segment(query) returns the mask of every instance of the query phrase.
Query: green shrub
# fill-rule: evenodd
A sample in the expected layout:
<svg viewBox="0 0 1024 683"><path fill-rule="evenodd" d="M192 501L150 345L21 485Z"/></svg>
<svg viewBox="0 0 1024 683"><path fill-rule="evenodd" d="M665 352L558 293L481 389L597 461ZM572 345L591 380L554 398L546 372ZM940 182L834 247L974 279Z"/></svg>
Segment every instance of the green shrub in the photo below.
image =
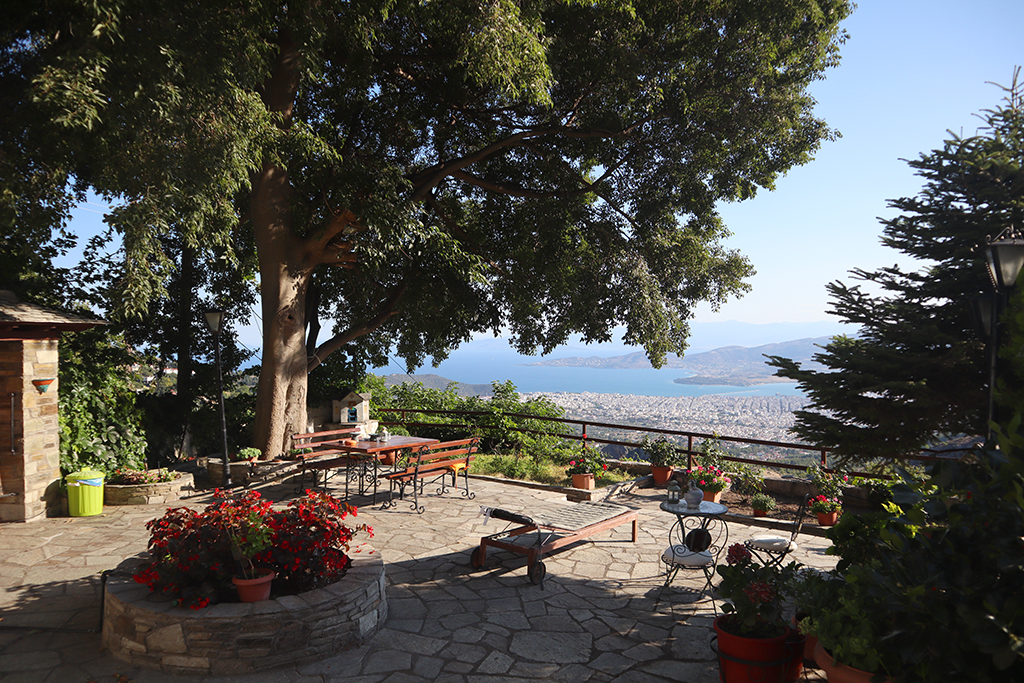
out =
<svg viewBox="0 0 1024 683"><path fill-rule="evenodd" d="M759 493L764 489L764 471L762 468L752 465L740 463L735 463L729 469L729 474L732 480L731 487L732 491L743 496L754 496Z"/></svg>
<svg viewBox="0 0 1024 683"><path fill-rule="evenodd" d="M109 474L120 468L146 470L146 443L141 416L127 366L131 359L115 339L95 331L67 334L61 352L58 419L60 431L60 469L64 475L86 468L92 468Z"/></svg>
<svg viewBox="0 0 1024 683"><path fill-rule="evenodd" d="M707 468L714 468L722 470L726 470L726 462L725 457L729 454L722 446L717 434L712 438L707 438L701 444L697 458L699 464Z"/></svg>
<svg viewBox="0 0 1024 683"><path fill-rule="evenodd" d="M371 418L384 422L403 422L417 423L413 431L419 436L449 440L474 436L481 437L481 452L523 455L540 460L557 460L562 450L570 446L572 442L561 437L529 433L565 431L563 425L545 418L564 418L564 409L543 397L522 401L514 384L509 381L492 383L493 395L490 400L458 396L453 383L443 390L426 388L422 383L408 383L387 387L379 376L367 375L359 389L371 393ZM411 413L401 415L383 409L398 409L478 412L480 415ZM523 414L528 417L513 417L505 413ZM397 426L392 431L398 432L401 428Z"/></svg>

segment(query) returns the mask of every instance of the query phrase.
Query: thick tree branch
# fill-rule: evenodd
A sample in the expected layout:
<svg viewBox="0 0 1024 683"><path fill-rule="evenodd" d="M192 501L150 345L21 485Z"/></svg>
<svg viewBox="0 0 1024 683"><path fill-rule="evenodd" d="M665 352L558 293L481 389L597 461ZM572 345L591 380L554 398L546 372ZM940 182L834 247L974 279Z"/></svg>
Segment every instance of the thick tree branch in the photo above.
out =
<svg viewBox="0 0 1024 683"><path fill-rule="evenodd" d="M397 287L383 304L376 315L362 324L351 327L320 345L316 350L307 360L307 372L310 372L320 365L326 357L346 344L377 329L391 317L399 313L399 302L406 289L406 285L402 283Z"/></svg>

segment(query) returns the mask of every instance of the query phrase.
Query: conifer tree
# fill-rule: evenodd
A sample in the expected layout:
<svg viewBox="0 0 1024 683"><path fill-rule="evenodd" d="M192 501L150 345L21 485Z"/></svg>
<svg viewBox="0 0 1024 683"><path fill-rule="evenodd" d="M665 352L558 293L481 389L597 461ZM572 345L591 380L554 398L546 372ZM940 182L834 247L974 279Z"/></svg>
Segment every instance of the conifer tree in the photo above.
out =
<svg viewBox="0 0 1024 683"><path fill-rule="evenodd" d="M799 411L792 431L805 440L830 449L841 459L852 462L912 455L945 435L985 434L989 388L986 340L975 327L969 305L972 296L991 296L992 288L985 262L985 241L1011 225L1024 226L1024 112L1016 75L1002 107L981 113L984 124L973 137L952 135L941 148L908 163L926 183L918 196L889 202L902 214L884 223L882 243L923 262L920 269L908 272L896 265L870 272L855 268L850 277L869 286L871 290L837 281L829 284L832 313L861 327L857 337L837 336L814 359L826 367L825 371L807 370L792 360L776 356L769 357L779 376L795 379L812 400L807 410ZM1020 317L1023 298L1018 291L1002 315L1000 377L997 404L1008 411L1020 395L1022 364L1012 362L1010 349L1021 347Z"/></svg>

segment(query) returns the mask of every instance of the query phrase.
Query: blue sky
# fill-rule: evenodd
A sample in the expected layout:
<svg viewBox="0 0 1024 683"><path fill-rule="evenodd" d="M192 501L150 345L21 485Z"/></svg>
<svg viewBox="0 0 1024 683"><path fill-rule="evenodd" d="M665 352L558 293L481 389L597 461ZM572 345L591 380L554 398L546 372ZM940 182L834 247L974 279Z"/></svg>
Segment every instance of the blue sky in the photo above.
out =
<svg viewBox="0 0 1024 683"><path fill-rule="evenodd" d="M824 144L813 161L780 179L774 192L763 191L753 200L720 208L733 234L726 245L743 251L752 261L758 273L750 280L753 290L740 300L728 302L716 313L704 304L696 310L695 327L732 320L747 323L809 323L829 320L826 283L839 279L849 280L846 273L855 267L871 270L895 263L919 267L879 243L881 228L877 218L894 216L886 200L919 193L921 183L904 161L941 146L951 130L964 135L975 134L980 123L975 113L1000 105L1004 92L985 81L1009 85L1015 65L1024 65L1024 45L1020 32L1024 22L1024 0L862 0L844 26L850 37L841 50L842 63L811 89L818 102L815 112L843 135L839 140ZM71 227L97 225L99 206L81 206ZM259 346L258 330L254 326L243 336L250 346ZM606 348L591 347L592 355L609 355L605 351L623 352L617 344ZM781 341L791 338L780 326ZM706 346L694 338L694 347Z"/></svg>
<svg viewBox="0 0 1024 683"><path fill-rule="evenodd" d="M850 38L841 50L842 62L811 88L818 103L815 112L843 135L838 141L825 143L810 164L794 169L777 183L775 192L763 192L751 201L722 207L723 217L735 235L726 243L750 256L757 271L750 293L712 313L708 305L697 309L697 322L733 320L753 323L818 321L828 319L826 283L839 279L850 281L846 273L856 267L871 270L896 263L919 266L878 243L882 228L877 219L896 215L886 204L889 199L917 195L922 183L902 159L913 159L942 145L950 130L962 135L974 135L980 123L975 113L998 106L1004 93L986 80L1009 86L1015 65L1024 65L1024 41L1020 38L1024 19L1024 0L862 0L844 24Z"/></svg>

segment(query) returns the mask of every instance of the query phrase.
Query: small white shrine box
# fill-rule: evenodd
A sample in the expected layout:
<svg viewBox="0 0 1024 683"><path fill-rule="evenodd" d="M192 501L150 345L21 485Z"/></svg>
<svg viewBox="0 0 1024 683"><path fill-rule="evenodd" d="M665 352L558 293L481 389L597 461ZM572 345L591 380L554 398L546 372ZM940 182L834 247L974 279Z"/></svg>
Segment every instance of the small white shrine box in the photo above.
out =
<svg viewBox="0 0 1024 683"><path fill-rule="evenodd" d="M361 424L369 422L370 393L362 393L350 392L341 400L332 401L333 411L333 422L343 424Z"/></svg>

